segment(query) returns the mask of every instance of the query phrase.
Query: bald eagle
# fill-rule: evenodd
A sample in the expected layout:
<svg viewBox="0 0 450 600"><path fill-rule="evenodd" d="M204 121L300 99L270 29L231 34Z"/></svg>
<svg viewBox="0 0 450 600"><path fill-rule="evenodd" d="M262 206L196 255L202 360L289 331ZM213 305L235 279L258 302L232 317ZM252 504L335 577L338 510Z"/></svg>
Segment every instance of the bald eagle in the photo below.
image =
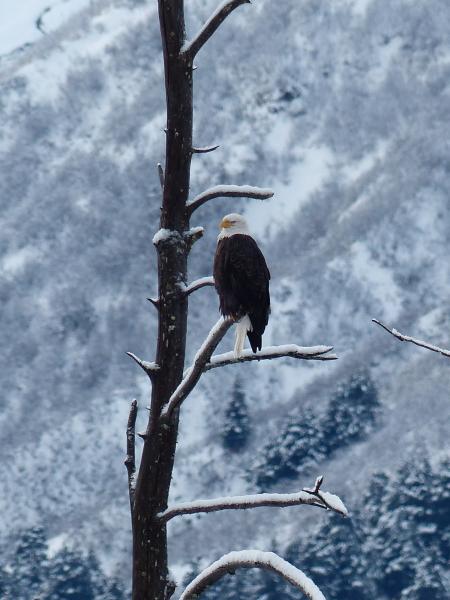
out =
<svg viewBox="0 0 450 600"><path fill-rule="evenodd" d="M214 262L214 277L215 287L219 296L221 313L227 317L231 317L237 322L236 339L234 350L235 355L239 356L243 349L246 335L248 336L253 353L262 348L262 335L268 322L270 310L270 303L269 286L270 274L263 255L256 242L250 234L247 223L243 216L233 213L224 217L221 222Z"/></svg>

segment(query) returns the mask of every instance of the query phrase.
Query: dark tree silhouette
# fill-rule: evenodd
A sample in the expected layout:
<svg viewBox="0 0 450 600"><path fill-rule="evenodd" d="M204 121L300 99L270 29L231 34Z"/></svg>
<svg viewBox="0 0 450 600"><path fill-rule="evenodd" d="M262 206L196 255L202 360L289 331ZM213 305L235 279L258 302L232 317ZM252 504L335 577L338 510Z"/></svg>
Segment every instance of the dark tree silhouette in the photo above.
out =
<svg viewBox="0 0 450 600"><path fill-rule="evenodd" d="M332 360L337 357L328 354L332 347L302 348L292 345L264 349L257 356L247 351L239 358L225 354L211 358L216 347L233 323L230 319L220 319L198 351L192 366L185 371L186 332L189 294L207 285L214 285L211 278L187 286L187 262L192 245L203 235L202 227L190 228L191 215L207 202L220 197L244 197L265 199L274 195L271 190L248 186L224 185L211 188L189 201L190 167L193 155L213 151L216 147L196 148L192 139L193 111L193 94L192 83L193 61L197 53L231 12L249 0L231 0L223 2L191 41L185 39L184 0L158 0L160 27L164 60L167 113L165 166L157 166L162 189L160 228L153 239L158 255L158 297L150 300L158 312L158 336L155 362L148 362L129 354L151 379L152 391L148 424L141 436L144 442L140 465L136 476L134 441L137 405L132 403L127 430L127 453L126 464L128 472L133 541L133 600L168 600L175 589L168 575L167 539L166 522L174 516L191 512L243 508L267 505L267 498L252 496L248 502L240 498L224 503L222 498L215 504L167 509L167 504L176 448L180 406L196 385L204 371L238 362L269 359L288 356L308 360ZM344 505L335 505L320 489L321 481L311 490L295 495L279 495L272 504L278 506L308 503L345 513ZM272 555L255 557L255 565L279 572L284 569ZM223 565L219 560L216 569L200 586L209 585L222 573ZM248 556L233 557L245 568L251 564Z"/></svg>

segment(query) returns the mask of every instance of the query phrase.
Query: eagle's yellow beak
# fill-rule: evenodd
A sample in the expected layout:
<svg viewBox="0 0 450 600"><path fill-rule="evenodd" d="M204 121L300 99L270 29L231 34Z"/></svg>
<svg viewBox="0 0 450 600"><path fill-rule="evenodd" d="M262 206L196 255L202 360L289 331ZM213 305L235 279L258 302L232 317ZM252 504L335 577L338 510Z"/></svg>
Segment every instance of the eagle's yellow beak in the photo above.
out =
<svg viewBox="0 0 450 600"><path fill-rule="evenodd" d="M232 224L229 220L224 218L220 223L219 225L219 229L223 229L230 228Z"/></svg>

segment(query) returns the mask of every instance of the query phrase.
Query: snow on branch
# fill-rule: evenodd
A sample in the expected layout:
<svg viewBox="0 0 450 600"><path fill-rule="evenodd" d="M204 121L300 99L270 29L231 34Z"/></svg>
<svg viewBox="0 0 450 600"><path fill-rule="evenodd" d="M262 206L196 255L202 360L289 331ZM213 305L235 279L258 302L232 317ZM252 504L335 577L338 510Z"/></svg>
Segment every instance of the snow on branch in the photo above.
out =
<svg viewBox="0 0 450 600"><path fill-rule="evenodd" d="M178 407L194 388L203 373L205 365L210 359L212 354L217 346L233 323L233 320L229 318L220 318L210 331L207 337L196 354L192 366L187 369L182 380L169 399L167 404L161 415L163 419L170 417L174 409Z"/></svg>
<svg viewBox="0 0 450 600"><path fill-rule="evenodd" d="M440 354L450 359L450 350L444 349L426 342L407 335L401 333L394 328L391 329L377 319L372 319L372 323L373 322L381 327L399 340L401 341L410 342L416 345L427 349Z"/></svg>
<svg viewBox="0 0 450 600"><path fill-rule="evenodd" d="M320 361L335 360L338 358L335 354L326 354L334 348L331 346L323 346L303 347L292 344L287 345L273 346L265 347L255 353L250 349L244 350L240 356L236 357L233 351L213 356L209 362L205 365L205 371L222 366L252 361L268 360L283 357L289 357L306 360L316 360Z"/></svg>
<svg viewBox="0 0 450 600"><path fill-rule="evenodd" d="M301 347L294 345L289 345L266 347L256 353L246 350L237 358L233 352L212 356L215 349L228 330L233 324L233 320L229 318L221 318L212 329L195 356L193 365L185 371L182 381L173 393L161 415L163 419L170 418L173 410L179 406L194 388L198 382L203 372L214 368L236 363L257 360L264 360L282 357L290 357L307 360L337 360L337 355L325 355L333 348L329 346Z"/></svg>
<svg viewBox="0 0 450 600"><path fill-rule="evenodd" d="M243 550L228 553L213 563L198 575L185 589L181 595L179 600L190 600L198 597L205 589L213 584L228 573L233 574L236 569L241 568L261 568L275 572L301 591L311 600L325 600L324 596L320 590L311 579L306 576L302 571L272 552L267 552L256 550Z"/></svg>
<svg viewBox="0 0 450 600"><path fill-rule="evenodd" d="M213 276L209 276L201 278L194 281L190 284L182 287L183 293L187 296L201 288L209 286L214 286L214 280Z"/></svg>
<svg viewBox="0 0 450 600"><path fill-rule="evenodd" d="M321 476L316 479L315 483L314 488L303 488L303 492L305 492L318 499L326 509L334 511L344 516L348 516L348 511L341 499L336 495L332 494L328 492L322 492L320 488L325 477Z"/></svg>
<svg viewBox="0 0 450 600"><path fill-rule="evenodd" d="M214 512L225 510L234 509L240 510L261 507L286 507L304 505L311 505L337 512L343 516L347 516L348 512L341 500L336 496L327 492L322 492L307 489L297 492L288 494L270 493L263 493L252 495L235 496L193 501L189 502L174 504L158 515L165 523L174 517L181 515ZM325 501L331 498L330 502Z"/></svg>
<svg viewBox="0 0 450 600"><path fill-rule="evenodd" d="M220 197L244 197L264 200L272 197L275 193L269 188L262 188L245 185L241 186L233 185L219 185L208 189L197 196L191 201L187 203L187 209L190 215L201 206L208 201Z"/></svg>
<svg viewBox="0 0 450 600"><path fill-rule="evenodd" d="M143 369L150 379L153 379L156 373L160 368L155 362L151 362L145 361L141 359L134 354L130 352L125 353L133 360Z"/></svg>
<svg viewBox="0 0 450 600"><path fill-rule="evenodd" d="M138 407L137 402L134 398L131 404L127 426L126 434L127 436L127 455L124 463L127 469L128 475L129 498L130 502L131 514L133 514L135 489L135 482L134 478L136 469L135 460L135 427Z"/></svg>
<svg viewBox="0 0 450 600"><path fill-rule="evenodd" d="M224 0L205 23L192 41L185 43L180 52L192 60L201 48L215 32L221 24L232 11L241 5L246 3L250 3L250 0Z"/></svg>

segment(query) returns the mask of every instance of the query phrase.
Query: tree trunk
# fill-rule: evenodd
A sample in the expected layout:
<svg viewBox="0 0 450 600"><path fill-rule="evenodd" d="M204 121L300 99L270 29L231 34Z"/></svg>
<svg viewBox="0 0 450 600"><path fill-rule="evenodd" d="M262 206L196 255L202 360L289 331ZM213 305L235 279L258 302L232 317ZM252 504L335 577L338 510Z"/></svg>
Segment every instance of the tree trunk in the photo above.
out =
<svg viewBox="0 0 450 600"><path fill-rule="evenodd" d="M133 600L167 600L174 590L168 580L166 524L155 517L166 508L173 467L178 428L178 410L174 411L169 424L161 424L159 416L163 407L182 379L185 357L187 318L187 297L178 284L187 281L187 259L190 247L186 234L189 228L189 217L185 208L188 197L192 143L192 61L180 53L185 37L183 0L158 0L164 59L167 107L166 158L160 227L172 232L158 242L159 314L158 341L156 362L159 367L154 376L149 420L136 486L132 523L133 529Z"/></svg>

